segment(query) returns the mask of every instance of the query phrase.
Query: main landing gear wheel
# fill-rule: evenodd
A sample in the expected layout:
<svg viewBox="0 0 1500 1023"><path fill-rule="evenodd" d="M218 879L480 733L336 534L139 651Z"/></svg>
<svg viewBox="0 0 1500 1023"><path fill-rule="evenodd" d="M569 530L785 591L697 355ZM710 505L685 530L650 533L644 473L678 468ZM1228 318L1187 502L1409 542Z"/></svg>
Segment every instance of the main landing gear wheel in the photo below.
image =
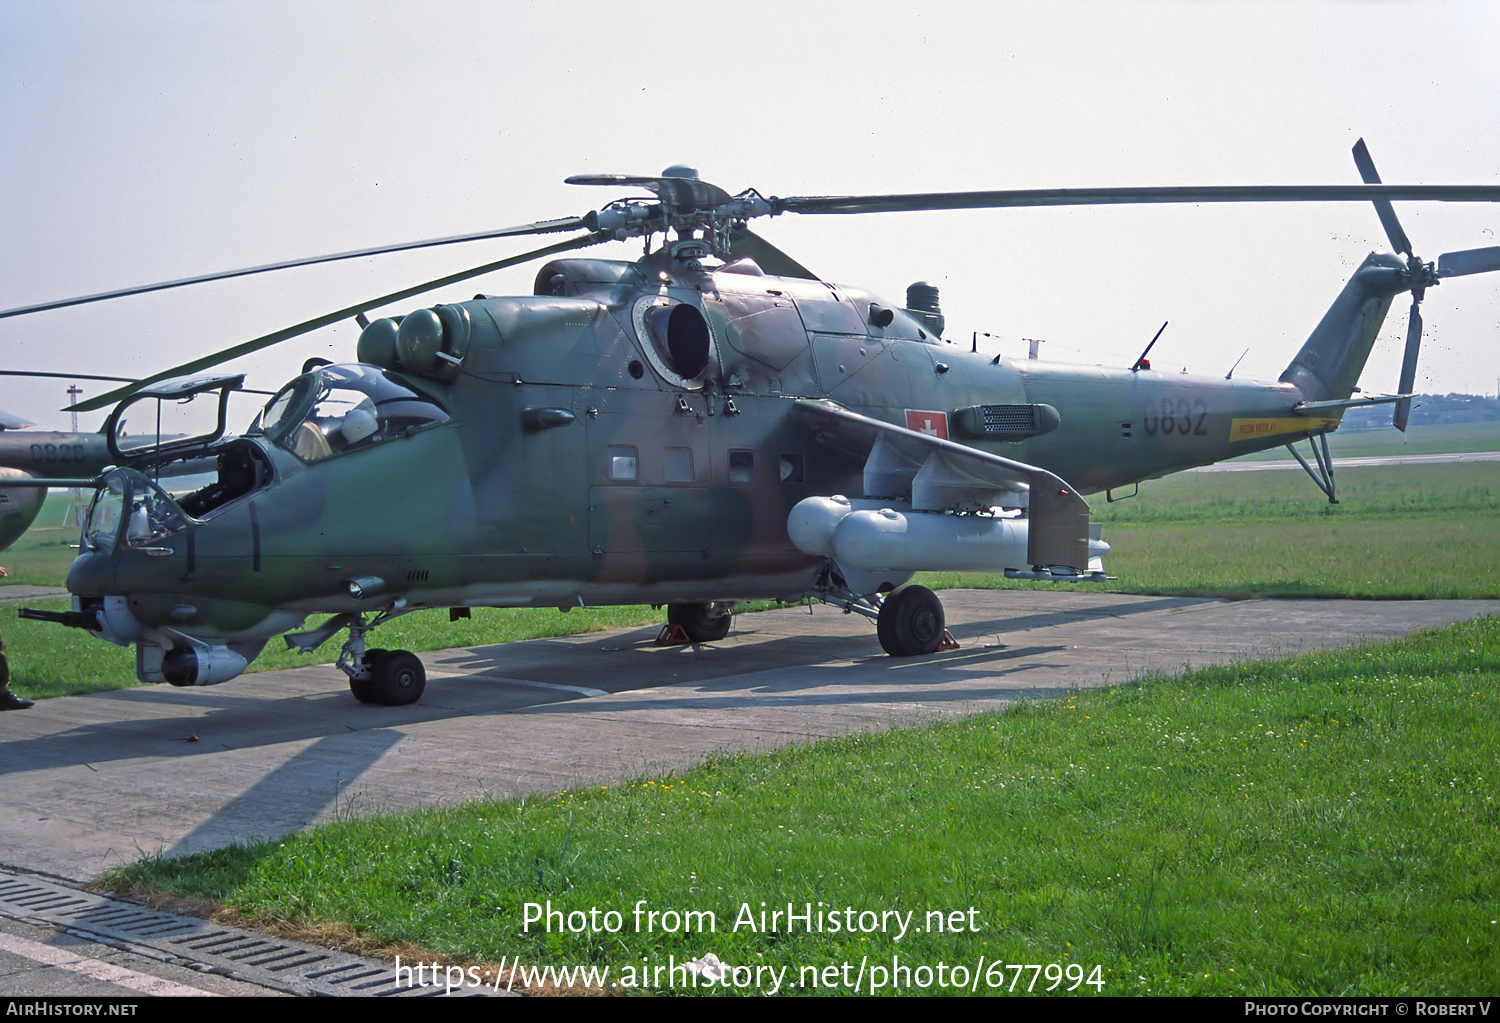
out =
<svg viewBox="0 0 1500 1023"><path fill-rule="evenodd" d="M365 659L369 669L369 679L350 679L350 689L360 702L380 704L388 706L403 706L417 702L425 691L425 667L416 655L403 650L392 651L373 649L366 652Z"/></svg>
<svg viewBox="0 0 1500 1023"><path fill-rule="evenodd" d="M901 657L931 654L937 650L944 637L945 619L941 602L930 589L916 584L906 584L891 591L882 602L877 620L877 633L882 648L892 656Z"/></svg>
<svg viewBox="0 0 1500 1023"><path fill-rule="evenodd" d="M729 605L699 603L695 604L668 604L668 624L680 627L693 643L721 641L729 632L732 622L732 616L727 610Z"/></svg>

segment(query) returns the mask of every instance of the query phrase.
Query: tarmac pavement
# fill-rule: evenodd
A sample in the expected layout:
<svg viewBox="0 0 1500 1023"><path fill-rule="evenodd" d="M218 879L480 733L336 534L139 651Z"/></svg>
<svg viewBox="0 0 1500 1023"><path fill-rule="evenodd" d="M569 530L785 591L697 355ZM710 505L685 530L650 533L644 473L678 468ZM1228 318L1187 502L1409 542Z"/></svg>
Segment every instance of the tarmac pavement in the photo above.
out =
<svg viewBox="0 0 1500 1023"><path fill-rule="evenodd" d="M0 864L79 881L146 853L187 854L238 841L271 838L338 816L604 784L690 766L716 751L750 751L1000 707L1073 689L1125 682L1149 672L1269 657L1374 640L1500 612L1500 601L1227 600L1068 592L950 590L941 594L960 649L923 658L895 659L881 653L871 621L829 608L794 608L739 616L728 640L710 645L657 648L654 629L638 629L422 654L430 678L422 701L404 709L359 705L332 665L253 674L207 689L151 687L41 701L30 711L0 714Z"/></svg>

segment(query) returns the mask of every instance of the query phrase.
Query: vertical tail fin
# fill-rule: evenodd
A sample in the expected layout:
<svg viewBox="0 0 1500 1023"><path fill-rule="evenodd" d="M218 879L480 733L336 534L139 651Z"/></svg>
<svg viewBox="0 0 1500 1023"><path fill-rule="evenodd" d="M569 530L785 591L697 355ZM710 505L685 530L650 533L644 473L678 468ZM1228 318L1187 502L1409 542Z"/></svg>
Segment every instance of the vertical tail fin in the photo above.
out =
<svg viewBox="0 0 1500 1023"><path fill-rule="evenodd" d="M1372 253L1361 264L1279 379L1297 386L1308 401L1343 400L1353 392L1395 295L1408 288L1404 280L1405 262L1396 255Z"/></svg>

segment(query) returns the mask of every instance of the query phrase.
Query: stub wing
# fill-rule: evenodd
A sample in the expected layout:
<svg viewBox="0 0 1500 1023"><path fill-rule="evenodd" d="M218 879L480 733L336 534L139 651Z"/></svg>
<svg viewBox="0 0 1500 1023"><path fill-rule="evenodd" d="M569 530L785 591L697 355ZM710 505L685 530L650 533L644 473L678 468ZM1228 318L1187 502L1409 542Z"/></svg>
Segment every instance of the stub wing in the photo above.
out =
<svg viewBox="0 0 1500 1023"><path fill-rule="evenodd" d="M1066 567L1083 574L1089 571L1090 540L1089 505L1068 483L1045 469L983 451L931 434L919 432L864 415L827 400L799 399L796 413L810 436L834 450L866 458L864 473L865 498L909 499L913 511L934 513L988 510L995 507L1028 509L1027 560L1032 567Z"/></svg>

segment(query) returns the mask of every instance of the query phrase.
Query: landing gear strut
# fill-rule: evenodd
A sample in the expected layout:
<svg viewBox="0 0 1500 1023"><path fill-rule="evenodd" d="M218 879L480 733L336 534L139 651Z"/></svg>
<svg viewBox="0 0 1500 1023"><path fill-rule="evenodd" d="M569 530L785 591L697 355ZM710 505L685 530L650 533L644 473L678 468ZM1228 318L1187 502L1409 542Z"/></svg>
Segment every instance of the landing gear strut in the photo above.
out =
<svg viewBox="0 0 1500 1023"><path fill-rule="evenodd" d="M341 649L336 666L348 676L352 693L360 702L397 706L408 705L419 701L425 689L425 667L414 654L402 650L366 649L364 636L372 628L402 614L409 613L404 598L396 600L367 624L363 613L347 612L335 615L316 628L309 631L285 635L288 648L310 653L344 628L349 628L349 637Z"/></svg>
<svg viewBox="0 0 1500 1023"><path fill-rule="evenodd" d="M371 627L364 624L361 616L349 623L350 634L341 651L336 665L348 676L351 691L359 702L392 706L403 706L417 702L425 691L425 667L416 655L405 650L365 649L364 635Z"/></svg>
<svg viewBox="0 0 1500 1023"><path fill-rule="evenodd" d="M816 592L817 599L842 609L847 614L854 613L875 620L880 644L887 654L897 657L926 655L942 650L958 649L957 641L945 630L945 614L940 599L929 588L911 583L895 587L882 598L873 594L860 595L852 592L831 560Z"/></svg>

